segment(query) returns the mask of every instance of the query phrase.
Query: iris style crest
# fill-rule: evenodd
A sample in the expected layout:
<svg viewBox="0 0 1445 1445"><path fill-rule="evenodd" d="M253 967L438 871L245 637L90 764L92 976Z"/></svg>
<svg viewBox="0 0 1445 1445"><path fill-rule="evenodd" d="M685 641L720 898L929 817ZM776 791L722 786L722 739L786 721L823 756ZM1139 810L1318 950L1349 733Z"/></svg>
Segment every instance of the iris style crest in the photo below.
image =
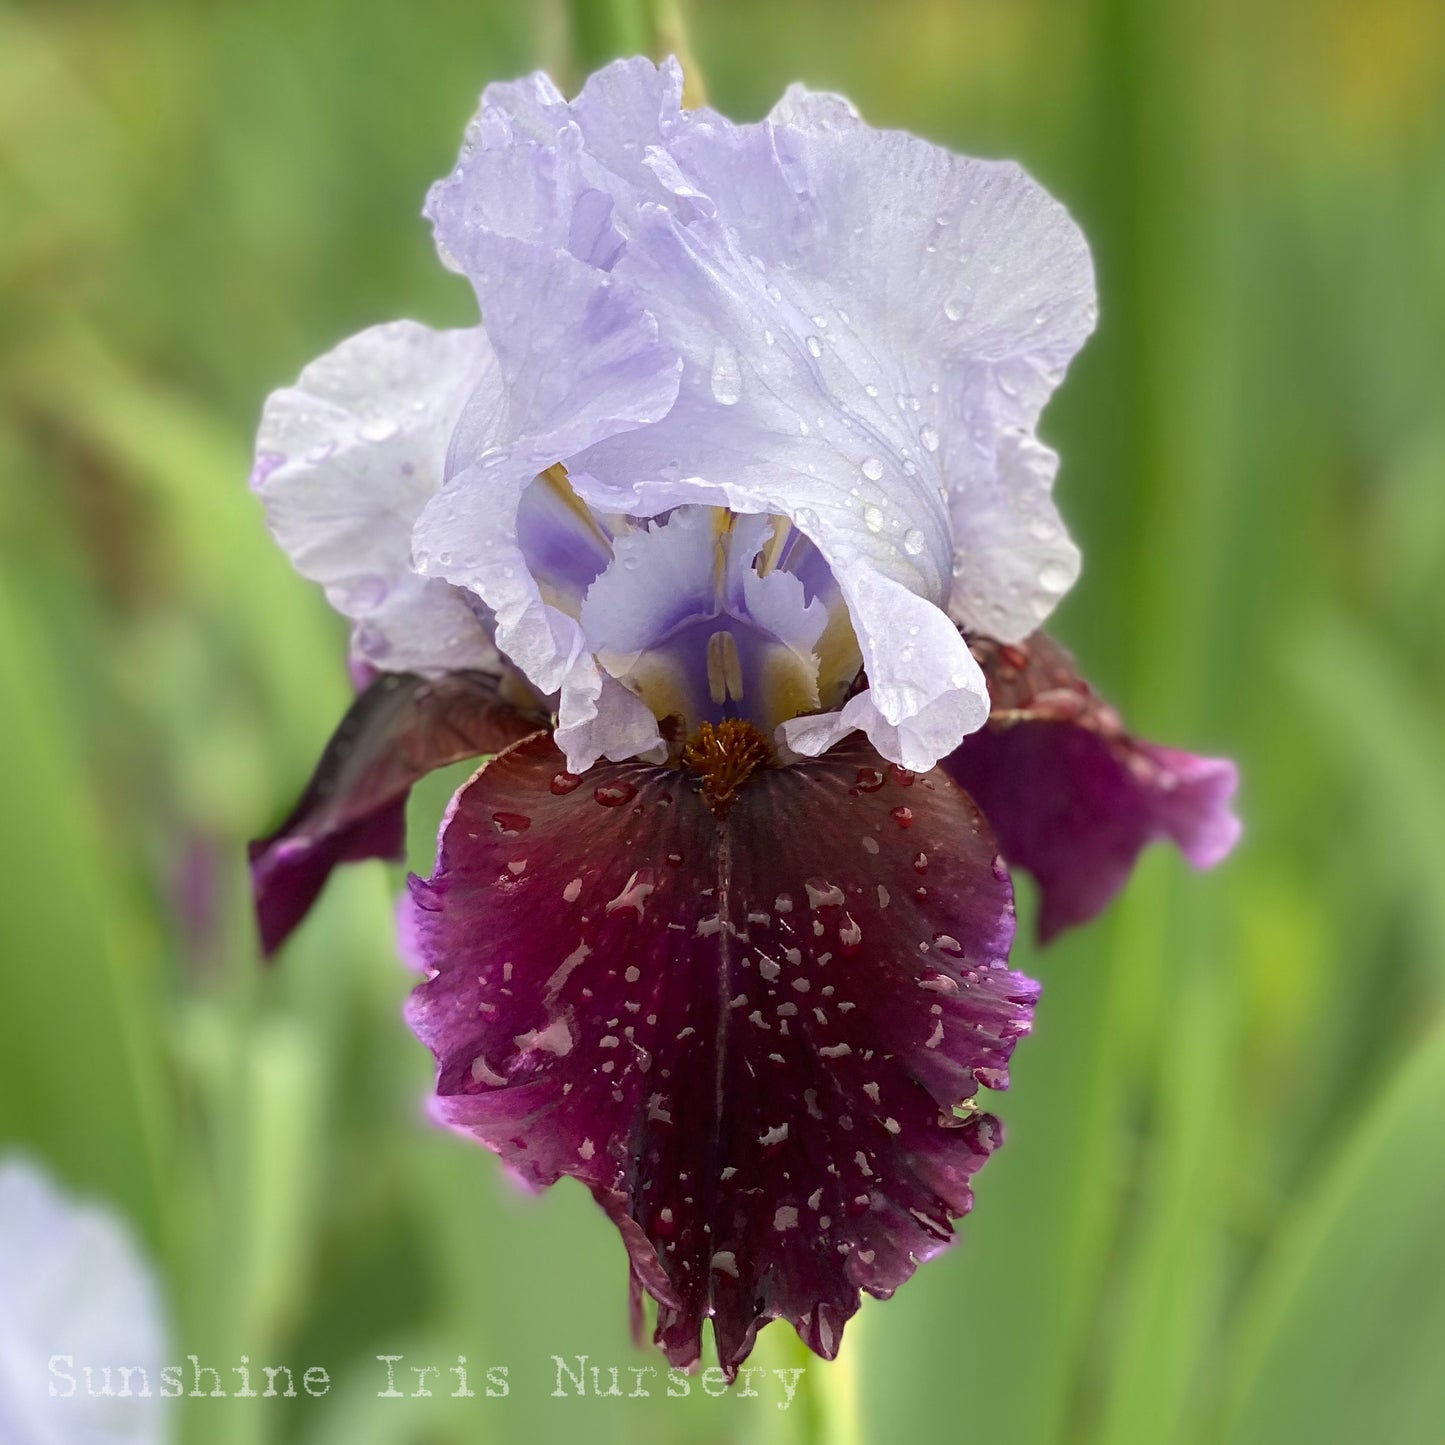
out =
<svg viewBox="0 0 1445 1445"><path fill-rule="evenodd" d="M768 1319L787 1318L815 1351L831 1357L863 1290L883 1298L942 1246L972 1202L971 1179L1003 1135L976 1093L1006 1088L1012 1048L1029 1031L1039 986L1007 967L1016 922L1009 864L1035 874L1045 937L1102 909L1151 839L1170 839L1202 867L1233 846L1233 765L1139 742L1038 628L1079 570L1050 495L1058 459L1034 435L1041 409L1095 320L1090 253L1067 213L1015 165L962 158L904 133L871 130L844 100L792 88L767 120L747 126L683 104L679 67L629 59L606 67L569 103L544 75L487 89L456 166L426 203L442 258L476 289L481 325L448 333L401 321L348 340L267 401L252 480L279 543L350 620L360 691L294 812L251 852L263 946L269 955L297 927L337 863L401 855L405 802L415 780L449 761L496 754L451 802L431 877L412 880L401 914L402 949L422 974L407 1017L437 1059L436 1118L479 1139L537 1188L568 1175L585 1183L623 1235L635 1294L656 1301L656 1340L676 1365L695 1365L711 1318L722 1368L734 1372Z"/></svg>

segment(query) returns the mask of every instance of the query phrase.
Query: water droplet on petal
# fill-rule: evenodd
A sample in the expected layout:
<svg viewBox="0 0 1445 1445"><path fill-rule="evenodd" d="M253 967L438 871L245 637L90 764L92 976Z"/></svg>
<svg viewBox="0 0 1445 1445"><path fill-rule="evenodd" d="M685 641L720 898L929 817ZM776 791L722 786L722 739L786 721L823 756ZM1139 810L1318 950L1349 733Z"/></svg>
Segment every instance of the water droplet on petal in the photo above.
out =
<svg viewBox="0 0 1445 1445"><path fill-rule="evenodd" d="M884 524L884 514L878 506L870 504L863 508L863 520L869 531L875 534L881 532Z"/></svg>
<svg viewBox="0 0 1445 1445"><path fill-rule="evenodd" d="M374 662L381 662L392 652L391 640L379 629L369 623L364 623L356 628L353 641L356 651L365 658Z"/></svg>
<svg viewBox="0 0 1445 1445"><path fill-rule="evenodd" d="M881 480L884 473L884 465L880 458L870 457L863 461L861 468L862 472L869 480L876 481Z"/></svg>
<svg viewBox="0 0 1445 1445"><path fill-rule="evenodd" d="M379 575L369 574L349 581L341 587L340 610L353 615L371 611L380 606L386 599L390 590L387 580Z"/></svg>
<svg viewBox="0 0 1445 1445"><path fill-rule="evenodd" d="M912 556L919 556L924 549L926 541L924 534L921 530L915 528L910 530L904 535L903 544L905 552Z"/></svg>
<svg viewBox="0 0 1445 1445"><path fill-rule="evenodd" d="M806 346L810 354L815 358L820 358L822 353L822 345L820 339L815 335L809 335L806 339Z"/></svg>
<svg viewBox="0 0 1445 1445"><path fill-rule="evenodd" d="M925 424L920 431L920 440L925 450L931 453L937 453L940 443L939 432L930 424Z"/></svg>
<svg viewBox="0 0 1445 1445"><path fill-rule="evenodd" d="M396 422L388 418L377 418L366 421L360 428L360 434L363 439L374 442L382 442L395 435L399 429Z"/></svg>
<svg viewBox="0 0 1445 1445"><path fill-rule="evenodd" d="M1039 572L1039 585L1047 591L1059 594L1068 588L1071 578L1070 569L1060 561L1051 559L1042 565Z"/></svg>
<svg viewBox="0 0 1445 1445"><path fill-rule="evenodd" d="M550 785L550 791L555 795L561 796L571 793L581 784L581 776L564 771L556 774L552 779Z"/></svg>
<svg viewBox="0 0 1445 1445"><path fill-rule="evenodd" d="M598 785L594 791L594 798L599 804L609 807L623 806L636 798L637 790L633 784L623 780L614 783Z"/></svg>
<svg viewBox="0 0 1445 1445"><path fill-rule="evenodd" d="M526 815L510 812L495 812L492 816L493 823L503 836L516 836L526 831L531 826L531 819Z"/></svg>
<svg viewBox="0 0 1445 1445"><path fill-rule="evenodd" d="M736 350L727 342L720 342L714 352L710 381L713 395L719 404L727 406L735 405L741 397L742 379L740 362Z"/></svg>

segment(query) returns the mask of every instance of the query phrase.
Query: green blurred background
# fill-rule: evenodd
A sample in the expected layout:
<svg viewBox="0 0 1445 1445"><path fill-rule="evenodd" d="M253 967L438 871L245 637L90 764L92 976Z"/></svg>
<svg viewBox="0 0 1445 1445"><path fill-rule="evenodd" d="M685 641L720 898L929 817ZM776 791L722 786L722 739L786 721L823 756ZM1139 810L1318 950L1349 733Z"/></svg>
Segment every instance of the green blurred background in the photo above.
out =
<svg viewBox="0 0 1445 1445"><path fill-rule="evenodd" d="M1064 460L1059 496L1087 563L1055 626L1145 735L1241 760L1246 842L1220 872L1200 878L1159 849L1103 921L1018 965L1046 982L1037 1031L1017 1055L1007 1146L985 1172L961 1245L852 1326L840 1364L810 1370L799 1399L553 1400L551 1354L646 1365L627 1340L623 1249L579 1186L524 1200L485 1152L420 1123L430 1061L398 1017L409 984L390 943L395 874L373 864L338 879L277 972L258 969L240 849L289 804L348 697L342 627L270 542L244 480L262 397L346 334L402 314L445 325L472 318L470 293L436 263L419 209L426 184L449 168L479 88L565 54L561 7L434 0L0 0L0 1137L127 1212L165 1272L180 1353L330 1369L325 1400L197 1402L178 1420L185 1445L818 1439L1299 1445L1445 1440L1445 411L1445 9L1435 0L790 0L696 0L688 18L713 103L740 119L760 116L793 78L846 91L874 123L907 127L968 153L1017 157L1076 213L1097 255L1102 323L1044 421ZM380 1352L418 1363L510 1364L508 1399L378 1401ZM413 813L419 866L451 778L432 781ZM798 1360L780 1325L765 1332L762 1364Z"/></svg>

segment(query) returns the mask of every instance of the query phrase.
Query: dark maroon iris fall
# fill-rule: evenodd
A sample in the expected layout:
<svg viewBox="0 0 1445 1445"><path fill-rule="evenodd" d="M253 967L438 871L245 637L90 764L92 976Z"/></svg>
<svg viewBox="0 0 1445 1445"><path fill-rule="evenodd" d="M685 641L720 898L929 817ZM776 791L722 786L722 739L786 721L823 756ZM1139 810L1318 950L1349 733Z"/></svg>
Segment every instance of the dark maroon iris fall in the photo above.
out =
<svg viewBox="0 0 1445 1445"><path fill-rule="evenodd" d="M1015 917L1006 859L1038 876L1044 934L1093 916L1122 884L1141 846L1168 837L1205 865L1233 841L1231 768L1136 742L1079 678L1060 647L1041 637L1016 648L975 641L995 702L994 719L935 770L917 775L889 763L856 737L815 760L781 766L741 728L730 752L711 728L667 764L602 763L577 777L534 717L506 706L486 679L381 677L357 701L288 825L253 850L258 910L268 952L297 924L336 862L400 855L399 817L412 782L437 765L503 748L459 794L445 822L434 875L412 879L405 940L425 978L408 1005L409 1022L438 1059L435 1117L480 1139L535 1188L569 1175L585 1183L622 1233L635 1287L658 1302L657 1339L675 1365L698 1362L704 1319L712 1318L721 1366L735 1371L766 1319L787 1318L816 1352L831 1358L862 1290L884 1298L953 1237L951 1222L972 1207L971 1178L1003 1137L999 1121L973 1104L978 1087L1006 1089L1013 1045L1029 1031L1039 985L1007 968Z"/></svg>

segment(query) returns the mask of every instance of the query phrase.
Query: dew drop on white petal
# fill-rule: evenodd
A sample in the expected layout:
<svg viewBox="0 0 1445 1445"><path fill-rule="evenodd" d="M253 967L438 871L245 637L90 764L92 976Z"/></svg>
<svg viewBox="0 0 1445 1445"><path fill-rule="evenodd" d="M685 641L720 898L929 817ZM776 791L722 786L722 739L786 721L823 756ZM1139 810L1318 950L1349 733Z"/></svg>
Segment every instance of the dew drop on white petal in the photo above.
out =
<svg viewBox="0 0 1445 1445"><path fill-rule="evenodd" d="M815 335L809 335L806 339L806 346L810 354L815 358L820 358L822 353L822 345L820 339Z"/></svg>
<svg viewBox="0 0 1445 1445"><path fill-rule="evenodd" d="M742 381L741 368L738 354L732 346L725 342L720 342L714 352L710 381L713 396L720 405L731 406L740 400Z"/></svg>
<svg viewBox="0 0 1445 1445"><path fill-rule="evenodd" d="M1058 560L1049 560L1042 565L1039 572L1039 585L1049 592L1060 593L1068 588L1070 580L1070 572L1067 566Z"/></svg>
<svg viewBox="0 0 1445 1445"><path fill-rule="evenodd" d="M940 442L939 435L935 427L930 424L925 424L920 431L920 440L925 450L931 453L937 452Z"/></svg>
<svg viewBox="0 0 1445 1445"><path fill-rule="evenodd" d="M861 469L865 477L873 481L881 480L884 473L884 464L878 457L869 457L863 461Z"/></svg>
<svg viewBox="0 0 1445 1445"><path fill-rule="evenodd" d="M944 313L947 319L954 322L960 321L965 313L966 305L962 298L955 296L949 298L944 305Z"/></svg>
<svg viewBox="0 0 1445 1445"><path fill-rule="evenodd" d="M391 653L391 643L384 633L369 623L362 623L354 632L353 641L356 652L367 659L377 662L381 661Z"/></svg>
<svg viewBox="0 0 1445 1445"><path fill-rule="evenodd" d="M926 539L922 531L915 528L909 530L905 535L903 541L904 551L911 556L919 556L925 548Z"/></svg>
<svg viewBox="0 0 1445 1445"><path fill-rule="evenodd" d="M884 524L884 514L878 506L870 504L863 508L863 520L869 531L875 534L881 532Z"/></svg>
<svg viewBox="0 0 1445 1445"><path fill-rule="evenodd" d="M390 588L385 578L374 574L366 574L342 585L341 610L352 614L363 613L379 607L387 598Z"/></svg>
<svg viewBox="0 0 1445 1445"><path fill-rule="evenodd" d="M398 431L398 427L395 421L388 418L377 418L365 422L360 428L360 434L364 440L375 442L382 442L395 435Z"/></svg>

